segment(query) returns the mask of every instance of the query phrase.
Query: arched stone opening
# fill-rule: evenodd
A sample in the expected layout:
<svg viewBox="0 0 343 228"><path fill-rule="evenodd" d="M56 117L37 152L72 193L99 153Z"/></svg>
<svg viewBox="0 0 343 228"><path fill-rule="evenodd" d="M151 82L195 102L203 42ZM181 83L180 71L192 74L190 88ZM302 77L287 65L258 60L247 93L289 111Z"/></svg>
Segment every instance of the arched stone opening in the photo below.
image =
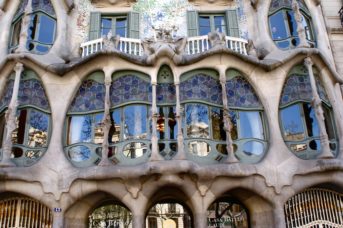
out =
<svg viewBox="0 0 343 228"><path fill-rule="evenodd" d="M342 207L343 203L343 199L342 188L334 184L330 183L323 183L306 189L296 194L288 199L284 205L285 221L287 228L298 227L341 227L343 224L343 211Z"/></svg>
<svg viewBox="0 0 343 228"><path fill-rule="evenodd" d="M236 189L230 190L220 195L209 205L208 210L210 209L212 205L218 202L222 202L231 203L231 205L238 205L234 207L238 210L245 211L246 215L243 215L246 217L236 218L237 227L245 228L246 227L274 227L274 222L273 217L273 207L271 203L267 200L261 196L254 192L246 189L238 188ZM226 219L226 225L230 225L230 219ZM242 218L246 218L247 220L246 222L242 222ZM235 219L231 219L231 223L232 225ZM215 224L211 227L216 227ZM226 227L231 227L229 226L223 226Z"/></svg>
<svg viewBox="0 0 343 228"><path fill-rule="evenodd" d="M194 222L193 215L191 207L190 202L185 194L179 189L173 186L165 186L165 187L158 189L155 193L147 206L147 212L145 216L145 228L160 228L164 227L179 228L189 228L194 227Z"/></svg>
<svg viewBox="0 0 343 228"><path fill-rule="evenodd" d="M48 207L37 200L31 198L24 195L19 194L11 192L8 192L0 194L0 227L51 227L53 223L53 217L52 212L49 207Z"/></svg>
<svg viewBox="0 0 343 228"><path fill-rule="evenodd" d="M132 215L129 209L118 199L112 195L108 193L102 192L94 192L84 197L76 202L66 211L65 216L64 226L67 227L83 228L90 227L103 227L100 225L105 225L105 227L116 227L116 225L121 225L118 227L123 227L128 228L132 227Z"/></svg>

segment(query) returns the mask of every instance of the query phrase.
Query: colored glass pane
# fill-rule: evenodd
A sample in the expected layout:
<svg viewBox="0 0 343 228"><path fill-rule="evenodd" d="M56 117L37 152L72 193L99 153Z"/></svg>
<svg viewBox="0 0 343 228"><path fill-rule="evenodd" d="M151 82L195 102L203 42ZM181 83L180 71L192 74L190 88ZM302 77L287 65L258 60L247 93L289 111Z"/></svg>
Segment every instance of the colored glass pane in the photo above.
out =
<svg viewBox="0 0 343 228"><path fill-rule="evenodd" d="M151 102L152 98L152 94L150 82L148 82L144 80L139 77L132 75L126 75L121 77L120 77L112 82L112 85L110 91L110 97L112 106L118 105L126 102L135 101L140 101Z"/></svg>
<svg viewBox="0 0 343 228"><path fill-rule="evenodd" d="M13 88L14 82L14 80L9 80L7 83L3 94L0 94L1 95L2 95L1 99L0 100L0 110L1 110L9 105L12 95Z"/></svg>
<svg viewBox="0 0 343 228"><path fill-rule="evenodd" d="M20 106L26 105L30 105L38 107L45 110L50 110L49 103L47 98L43 87L40 81L36 79L31 79L27 80L21 80L20 83L18 97L18 102Z"/></svg>
<svg viewBox="0 0 343 228"><path fill-rule="evenodd" d="M89 79L83 82L80 87L69 109L69 112L86 112L91 111L100 110L104 109L105 87L104 84L102 84L93 80Z"/></svg>
<svg viewBox="0 0 343 228"><path fill-rule="evenodd" d="M175 103L176 101L176 94L175 87L173 83L162 83L157 85L157 102L160 103Z"/></svg>
<svg viewBox="0 0 343 228"><path fill-rule="evenodd" d="M251 108L261 108L262 106L259 100L252 87L243 77L239 76L237 76L226 82L226 91L228 100L228 104L230 107Z"/></svg>
<svg viewBox="0 0 343 228"><path fill-rule="evenodd" d="M219 81L208 75L202 74L198 74L180 83L180 95L181 101L193 100L197 100L204 101L216 104L222 105L222 91L221 86Z"/></svg>

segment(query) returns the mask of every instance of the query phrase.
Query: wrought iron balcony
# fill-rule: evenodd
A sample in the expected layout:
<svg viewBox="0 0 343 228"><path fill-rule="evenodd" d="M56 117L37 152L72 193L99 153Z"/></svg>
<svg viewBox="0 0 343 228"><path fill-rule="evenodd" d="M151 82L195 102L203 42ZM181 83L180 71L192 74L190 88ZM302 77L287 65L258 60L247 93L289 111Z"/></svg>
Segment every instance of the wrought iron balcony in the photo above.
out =
<svg viewBox="0 0 343 228"><path fill-rule="evenodd" d="M122 37L120 37L119 42L115 42L115 48L119 51L127 54L139 56L143 56L144 52L142 44L142 40ZM189 55L198 54L210 50L211 46L208 35L192 37L187 38L187 43L185 47L184 53ZM86 57L90 55L100 51L106 49L105 44L105 38L99 38L101 39L92 40L81 44L80 49L81 47L81 56ZM248 41L244 39L235 37L225 36L225 45L227 48L244 55L247 55L247 47Z"/></svg>

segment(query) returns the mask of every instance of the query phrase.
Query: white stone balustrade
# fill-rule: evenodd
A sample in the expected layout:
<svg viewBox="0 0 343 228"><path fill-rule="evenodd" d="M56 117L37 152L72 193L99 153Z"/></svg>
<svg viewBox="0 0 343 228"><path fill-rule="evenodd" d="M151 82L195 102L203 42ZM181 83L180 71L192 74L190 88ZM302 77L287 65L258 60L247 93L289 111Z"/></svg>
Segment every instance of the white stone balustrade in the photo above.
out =
<svg viewBox="0 0 343 228"><path fill-rule="evenodd" d="M189 55L198 54L206 51L210 49L211 47L207 34L203 36L191 37L187 38L187 43L185 52ZM117 49L122 52L127 54L139 56L143 55L142 41L139 39L120 37ZM225 38L226 47L240 54L247 55L247 51L246 47L248 42L245 39L227 36ZM92 54L97 52L103 49L104 43L103 37L102 38L90 41L81 44L81 48L82 52L81 56L85 57Z"/></svg>

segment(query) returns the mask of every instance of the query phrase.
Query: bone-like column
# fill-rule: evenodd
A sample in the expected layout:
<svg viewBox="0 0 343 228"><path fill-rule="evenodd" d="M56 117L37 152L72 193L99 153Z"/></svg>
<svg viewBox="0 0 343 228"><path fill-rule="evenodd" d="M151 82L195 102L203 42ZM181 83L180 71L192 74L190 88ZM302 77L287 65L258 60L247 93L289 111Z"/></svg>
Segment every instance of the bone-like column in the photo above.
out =
<svg viewBox="0 0 343 228"><path fill-rule="evenodd" d="M22 19L20 35L18 48L17 48L16 52L23 52L27 51L26 46L28 38L28 33L29 25L31 21L32 5L32 0L28 0L28 2L25 9L24 15Z"/></svg>
<svg viewBox="0 0 343 228"><path fill-rule="evenodd" d="M292 6L295 18L297 25L297 31L300 42L301 43L297 46L300 47L310 47L307 41L306 36L305 29L302 23L303 17L300 11L300 8L297 0L293 0L292 2Z"/></svg>
<svg viewBox="0 0 343 228"><path fill-rule="evenodd" d="M334 157L332 153L330 151L329 145L329 141L325 125L325 119L321 101L317 90L316 83L312 68L313 64L311 57L307 57L304 62L305 65L309 73L310 82L311 86L313 99L312 100L312 107L313 107L315 111L315 115L317 120L320 133L320 139L322 151L318 158L322 159L325 158L332 158Z"/></svg>
<svg viewBox="0 0 343 228"><path fill-rule="evenodd" d="M225 70L224 68L220 70L220 82L222 89L222 96L224 111L224 118L223 116L224 124L224 128L226 132L226 136L227 150L228 156L226 162L229 163L238 163L239 161L234 154L233 146L233 142L231 136L231 134L232 124L230 119L228 101L226 91L226 75Z"/></svg>
<svg viewBox="0 0 343 228"><path fill-rule="evenodd" d="M11 100L5 116L6 120L6 131L5 140L3 146L2 161L0 164L0 166L4 167L5 166L14 166L14 165L11 161L11 152L13 143L12 142L12 134L13 132L16 128L16 115L18 103L18 97L20 81L22 73L24 69L23 64L21 63L17 63L14 68L15 73L15 79L12 94Z"/></svg>
<svg viewBox="0 0 343 228"><path fill-rule="evenodd" d="M186 158L186 153L184 149L183 141L182 126L182 121L183 111L181 107L180 94L180 83L179 81L175 81L176 100L176 119L178 128L177 131L178 131L177 138L178 148L178 152L174 158L174 159L185 160ZM178 78L180 77L175 77Z"/></svg>

